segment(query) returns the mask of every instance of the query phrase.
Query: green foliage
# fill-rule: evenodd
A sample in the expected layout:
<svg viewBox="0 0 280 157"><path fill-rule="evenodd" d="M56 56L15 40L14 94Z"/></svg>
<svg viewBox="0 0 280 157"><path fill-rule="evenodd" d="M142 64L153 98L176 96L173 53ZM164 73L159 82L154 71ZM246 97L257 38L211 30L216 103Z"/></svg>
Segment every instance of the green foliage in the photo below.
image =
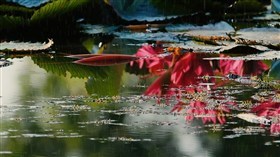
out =
<svg viewBox="0 0 280 157"><path fill-rule="evenodd" d="M0 16L0 30L9 30L23 26L29 23L30 22L26 19L22 17L17 16L13 16L3 15L5 16Z"/></svg>
<svg viewBox="0 0 280 157"><path fill-rule="evenodd" d="M59 20L60 19L67 14L69 16L75 11L78 9L82 9L80 8L89 2L91 1L89 0L57 0L47 4L39 9L35 11L31 18L31 22L38 22L51 19L55 19Z"/></svg>
<svg viewBox="0 0 280 157"><path fill-rule="evenodd" d="M20 16L26 17L30 18L34 11L33 9L28 8L19 6L5 5L0 5L0 14L5 15Z"/></svg>

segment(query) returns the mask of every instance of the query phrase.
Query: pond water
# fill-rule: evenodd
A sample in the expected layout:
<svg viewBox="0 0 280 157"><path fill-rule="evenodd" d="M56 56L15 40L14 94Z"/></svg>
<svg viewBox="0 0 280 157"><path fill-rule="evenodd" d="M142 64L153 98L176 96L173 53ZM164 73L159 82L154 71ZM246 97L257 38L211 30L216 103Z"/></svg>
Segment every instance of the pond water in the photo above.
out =
<svg viewBox="0 0 280 157"><path fill-rule="evenodd" d="M214 88L211 83L198 85L194 83L189 86L178 89L169 88L166 90L180 91L181 95L177 96L169 94L170 97L160 97L144 95L145 92L157 77L146 77L135 75L136 71L129 70L129 64L118 64L114 66L97 67L75 64L74 60L65 56L70 54L47 52L32 54L11 54L8 59L12 64L1 68L1 129L0 133L1 143L0 156L210 156L275 156L280 153L279 130L271 131L271 124L266 125L248 122L237 117L238 113L251 113L250 109L257 103L266 101L279 102L279 90L274 88L261 88L254 85L227 79L216 76L214 84L220 84ZM123 52L134 53L141 48L142 42L116 38L109 42L105 51L119 53ZM212 115L193 111L187 103L201 105L206 110L215 110ZM180 112L172 111L177 106L179 101L186 104ZM194 88L206 87L211 89L194 93L188 91ZM198 60L194 56L192 60L198 64L206 64L207 60ZM215 118L222 114L221 120L211 120L211 116ZM89 38L83 44L93 42L96 39ZM192 110L194 114L194 119L190 120L189 114ZM90 51L99 47L91 43ZM76 43L73 47L82 47L83 43ZM229 108L220 110L216 107L224 107ZM279 84L278 79L270 81Z"/></svg>
<svg viewBox="0 0 280 157"><path fill-rule="evenodd" d="M1 114L0 129L0 156L22 156L83 157L96 156L100 157L123 156L147 156L151 157L160 156L210 157L223 156L261 156L274 157L280 154L280 79L279 43L280 39L279 14L267 13L250 19L251 24L246 20L235 26L236 21L221 21L198 25L187 23L166 23L162 21L158 24L121 26L84 24L80 24L83 33L79 39L50 39L48 43L8 42L0 43L0 86L0 110ZM48 0L42 0L37 4L25 0L16 2L29 7L36 6ZM151 5L145 1L139 1L141 11L153 10L153 7L142 10L141 6ZM158 12L149 12L145 17L128 16L125 18L145 18ZM113 1L117 10L125 6L117 1ZM133 8L128 8L128 12L134 12Z"/></svg>

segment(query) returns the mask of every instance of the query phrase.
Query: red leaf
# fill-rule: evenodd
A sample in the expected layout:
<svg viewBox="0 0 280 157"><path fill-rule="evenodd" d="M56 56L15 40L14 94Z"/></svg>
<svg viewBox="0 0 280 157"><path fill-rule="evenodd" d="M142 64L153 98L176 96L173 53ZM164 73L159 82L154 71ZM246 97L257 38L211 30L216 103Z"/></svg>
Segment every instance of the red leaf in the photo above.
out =
<svg viewBox="0 0 280 157"><path fill-rule="evenodd" d="M93 57L104 55L107 55L105 54L78 54L74 55L70 55L65 57L71 58L80 59L84 58Z"/></svg>
<svg viewBox="0 0 280 157"><path fill-rule="evenodd" d="M140 58L133 55L129 55L115 54L103 54L101 55L97 55L92 57L84 58L74 62L75 63L87 65L94 66L108 66L120 64L127 63L131 61L133 61L138 59Z"/></svg>

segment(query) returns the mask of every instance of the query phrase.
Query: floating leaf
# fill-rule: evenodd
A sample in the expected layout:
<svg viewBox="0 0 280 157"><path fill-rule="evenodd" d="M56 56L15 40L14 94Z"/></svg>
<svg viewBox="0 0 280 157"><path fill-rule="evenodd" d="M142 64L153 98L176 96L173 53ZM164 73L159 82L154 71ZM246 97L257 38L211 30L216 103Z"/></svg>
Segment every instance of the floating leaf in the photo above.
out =
<svg viewBox="0 0 280 157"><path fill-rule="evenodd" d="M195 33L198 33L194 35L225 35L226 32L230 32L234 31L234 29L231 25L224 21L220 21L222 22L212 23L200 26L189 24L176 24L168 25L166 28L167 31L170 32L174 32L191 31L195 31ZM207 34L199 33L199 30L203 30L208 31ZM216 31L220 31L217 33L216 32ZM222 34L217 34L219 33L221 33Z"/></svg>
<svg viewBox="0 0 280 157"><path fill-rule="evenodd" d="M75 63L87 65L96 66L107 66L119 64L127 63L131 61L133 61L139 59L139 58L133 55L129 55L115 54L107 54L105 55L99 55L82 59L75 61Z"/></svg>
<svg viewBox="0 0 280 157"><path fill-rule="evenodd" d="M49 39L47 43L42 43L36 42L38 43L22 42L13 42L15 41L8 42L4 42L0 43L0 50L13 51L35 51L44 50L50 48L53 44L54 43L53 40Z"/></svg>
<svg viewBox="0 0 280 157"><path fill-rule="evenodd" d="M223 58L219 57L207 58L203 58L206 60L275 60L280 59L280 56L279 51L266 51L268 52L264 52L259 54L255 54L243 56L235 57L231 57Z"/></svg>
<svg viewBox="0 0 280 157"><path fill-rule="evenodd" d="M280 29L274 28L269 28L266 27L262 28L250 28L242 29L237 32L238 37L249 40L258 42L262 42L266 44L272 44L274 45L279 44L280 38Z"/></svg>

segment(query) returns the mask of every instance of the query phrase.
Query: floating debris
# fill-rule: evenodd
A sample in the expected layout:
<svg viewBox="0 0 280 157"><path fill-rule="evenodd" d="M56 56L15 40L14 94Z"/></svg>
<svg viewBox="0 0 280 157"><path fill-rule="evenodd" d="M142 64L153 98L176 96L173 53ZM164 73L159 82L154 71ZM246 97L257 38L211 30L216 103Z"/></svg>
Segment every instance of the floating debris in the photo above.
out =
<svg viewBox="0 0 280 157"><path fill-rule="evenodd" d="M271 121L263 117L260 117L254 114L250 113L241 113L236 115L238 116L237 117L251 123L255 123L259 124L270 125Z"/></svg>
<svg viewBox="0 0 280 157"><path fill-rule="evenodd" d="M91 124L101 125L112 124L114 122L116 122L116 120L106 119L102 120L98 120L92 121L81 122L78 122L78 124L86 125Z"/></svg>
<svg viewBox="0 0 280 157"><path fill-rule="evenodd" d="M150 139L139 139L128 137L109 137L107 138L91 138L89 139L93 141L108 142L142 142L140 141L145 142L150 142L154 140Z"/></svg>
<svg viewBox="0 0 280 157"><path fill-rule="evenodd" d="M246 127L240 127L232 129L232 130L235 134L246 135L250 135L256 133L264 133L265 131L265 129L261 127L257 126L248 126Z"/></svg>

